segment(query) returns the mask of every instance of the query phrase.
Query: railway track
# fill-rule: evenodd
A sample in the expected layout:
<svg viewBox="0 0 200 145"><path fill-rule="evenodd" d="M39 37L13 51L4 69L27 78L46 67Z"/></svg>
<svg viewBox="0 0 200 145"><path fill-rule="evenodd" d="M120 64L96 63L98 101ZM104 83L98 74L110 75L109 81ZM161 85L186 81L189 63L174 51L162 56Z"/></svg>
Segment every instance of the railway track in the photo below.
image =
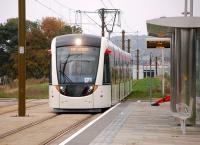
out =
<svg viewBox="0 0 200 145"><path fill-rule="evenodd" d="M0 104L0 108L3 108L17 105L18 104L18 100L16 99L0 99L0 103L8 103L3 105ZM36 102L40 100L43 100L41 99L32 99L25 102L27 103Z"/></svg>
<svg viewBox="0 0 200 145"><path fill-rule="evenodd" d="M0 140L8 136L19 132L23 130L31 127L39 124L45 121L53 118L57 116L59 114L55 114L55 115L50 116L39 120L34 122L31 122L31 123L21 127L14 129L2 134L0 134Z"/></svg>
<svg viewBox="0 0 200 145"><path fill-rule="evenodd" d="M71 134L76 129L81 127L97 116L99 115L97 113L96 115L90 114L54 114L54 115L47 117L18 128L9 131L2 134L0 134L0 142L3 144L18 144L19 138L20 140L20 144L23 145L29 144L30 145L48 145L55 141L63 136Z"/></svg>
<svg viewBox="0 0 200 145"><path fill-rule="evenodd" d="M2 108L15 105L17 104L17 99L8 99L0 98L0 108Z"/></svg>
<svg viewBox="0 0 200 145"><path fill-rule="evenodd" d="M82 126L91 120L92 117L94 117L94 115L91 115L73 124L69 127L64 128L64 129L57 133L53 135L39 144L40 145L49 145L56 141L58 139L65 135L69 134L76 129Z"/></svg>
<svg viewBox="0 0 200 145"><path fill-rule="evenodd" d="M1 106L0 107L1 111L0 109L0 115L1 115L12 112L17 111L18 107L17 102L14 104L13 104ZM38 106L43 105L49 103L47 102L38 102L40 103L35 102L38 104L29 104L34 102L39 100L31 100L26 102L27 107L25 108L29 108Z"/></svg>

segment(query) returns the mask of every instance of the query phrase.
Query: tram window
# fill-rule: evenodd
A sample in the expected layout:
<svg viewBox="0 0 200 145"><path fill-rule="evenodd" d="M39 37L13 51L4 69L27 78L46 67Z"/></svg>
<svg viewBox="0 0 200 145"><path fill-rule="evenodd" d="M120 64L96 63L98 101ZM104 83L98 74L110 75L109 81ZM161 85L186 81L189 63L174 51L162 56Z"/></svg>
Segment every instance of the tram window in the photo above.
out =
<svg viewBox="0 0 200 145"><path fill-rule="evenodd" d="M105 55L104 58L104 65L103 78L103 84L110 84L110 68L109 59L109 55Z"/></svg>
<svg viewBox="0 0 200 145"><path fill-rule="evenodd" d="M116 83L116 79L115 76L116 76L115 72L115 68L114 64L115 62L114 61L114 57L110 58L113 60L110 60L114 62L110 65L111 67L111 81L114 85Z"/></svg>
<svg viewBox="0 0 200 145"><path fill-rule="evenodd" d="M117 83L120 83L120 62L118 57L117 64Z"/></svg>

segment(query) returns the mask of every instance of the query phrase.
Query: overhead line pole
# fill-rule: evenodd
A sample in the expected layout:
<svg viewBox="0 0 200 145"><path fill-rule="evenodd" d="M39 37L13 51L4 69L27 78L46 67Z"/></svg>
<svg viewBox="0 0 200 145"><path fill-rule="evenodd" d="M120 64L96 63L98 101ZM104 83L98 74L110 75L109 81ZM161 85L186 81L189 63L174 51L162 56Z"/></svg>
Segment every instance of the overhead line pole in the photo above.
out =
<svg viewBox="0 0 200 145"><path fill-rule="evenodd" d="M101 28L102 26L102 37L106 36L105 35L105 15L104 17L105 13L105 9L103 8L99 10L102 12L100 12L101 14L101 18L102 24Z"/></svg>
<svg viewBox="0 0 200 145"><path fill-rule="evenodd" d="M158 66L158 62L157 64L158 58L159 57L155 57L155 65L156 69L155 67L156 71L156 75L157 77L157 72L158 68L157 70Z"/></svg>
<svg viewBox="0 0 200 145"><path fill-rule="evenodd" d="M137 81L139 78L139 49L137 49L137 71L136 69L137 73Z"/></svg>
<svg viewBox="0 0 200 145"><path fill-rule="evenodd" d="M126 31L122 30L122 50L125 50L125 32Z"/></svg>
<svg viewBox="0 0 200 145"><path fill-rule="evenodd" d="M109 38L110 36L110 35L113 31L114 23L115 25L116 16L120 14L119 11L119 9L113 9L101 8L100 10L99 8L99 12L98 10L102 23L101 27L102 29L102 37L106 36L105 35L105 27L107 31L109 34ZM108 29L105 19L107 18L105 18L105 14L113 14L114 12L114 18L112 26L112 28L113 29L109 30Z"/></svg>
<svg viewBox="0 0 200 145"><path fill-rule="evenodd" d="M130 53L130 39L128 39L128 53Z"/></svg>
<svg viewBox="0 0 200 145"><path fill-rule="evenodd" d="M25 60L25 32L26 34L25 25L25 0L18 0L18 13L19 17L18 26L18 60L18 80L19 78L18 85L18 116L25 116L26 112L25 107L25 85L26 77Z"/></svg>

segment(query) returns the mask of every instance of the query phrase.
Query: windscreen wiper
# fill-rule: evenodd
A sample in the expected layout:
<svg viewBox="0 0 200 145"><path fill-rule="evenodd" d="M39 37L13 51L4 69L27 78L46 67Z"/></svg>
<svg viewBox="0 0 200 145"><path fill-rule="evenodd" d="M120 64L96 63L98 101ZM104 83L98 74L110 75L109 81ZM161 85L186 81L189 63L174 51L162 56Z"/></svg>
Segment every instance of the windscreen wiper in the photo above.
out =
<svg viewBox="0 0 200 145"><path fill-rule="evenodd" d="M66 80L71 83L73 83L73 82L64 72L60 70L59 72L63 75L65 79L64 82L65 84L66 82Z"/></svg>

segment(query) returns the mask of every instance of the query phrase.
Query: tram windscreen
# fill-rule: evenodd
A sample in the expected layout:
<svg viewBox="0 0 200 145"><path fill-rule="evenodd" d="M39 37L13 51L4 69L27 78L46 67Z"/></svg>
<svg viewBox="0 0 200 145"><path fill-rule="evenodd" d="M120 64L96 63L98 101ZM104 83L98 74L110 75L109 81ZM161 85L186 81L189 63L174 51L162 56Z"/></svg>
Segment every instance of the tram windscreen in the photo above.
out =
<svg viewBox="0 0 200 145"><path fill-rule="evenodd" d="M58 47L56 50L56 55L58 80L59 84L71 84L76 83L80 84L85 83L90 83L94 84L96 79L97 69L98 66L99 52L100 49L96 47L80 46L68 46L66 47Z"/></svg>

